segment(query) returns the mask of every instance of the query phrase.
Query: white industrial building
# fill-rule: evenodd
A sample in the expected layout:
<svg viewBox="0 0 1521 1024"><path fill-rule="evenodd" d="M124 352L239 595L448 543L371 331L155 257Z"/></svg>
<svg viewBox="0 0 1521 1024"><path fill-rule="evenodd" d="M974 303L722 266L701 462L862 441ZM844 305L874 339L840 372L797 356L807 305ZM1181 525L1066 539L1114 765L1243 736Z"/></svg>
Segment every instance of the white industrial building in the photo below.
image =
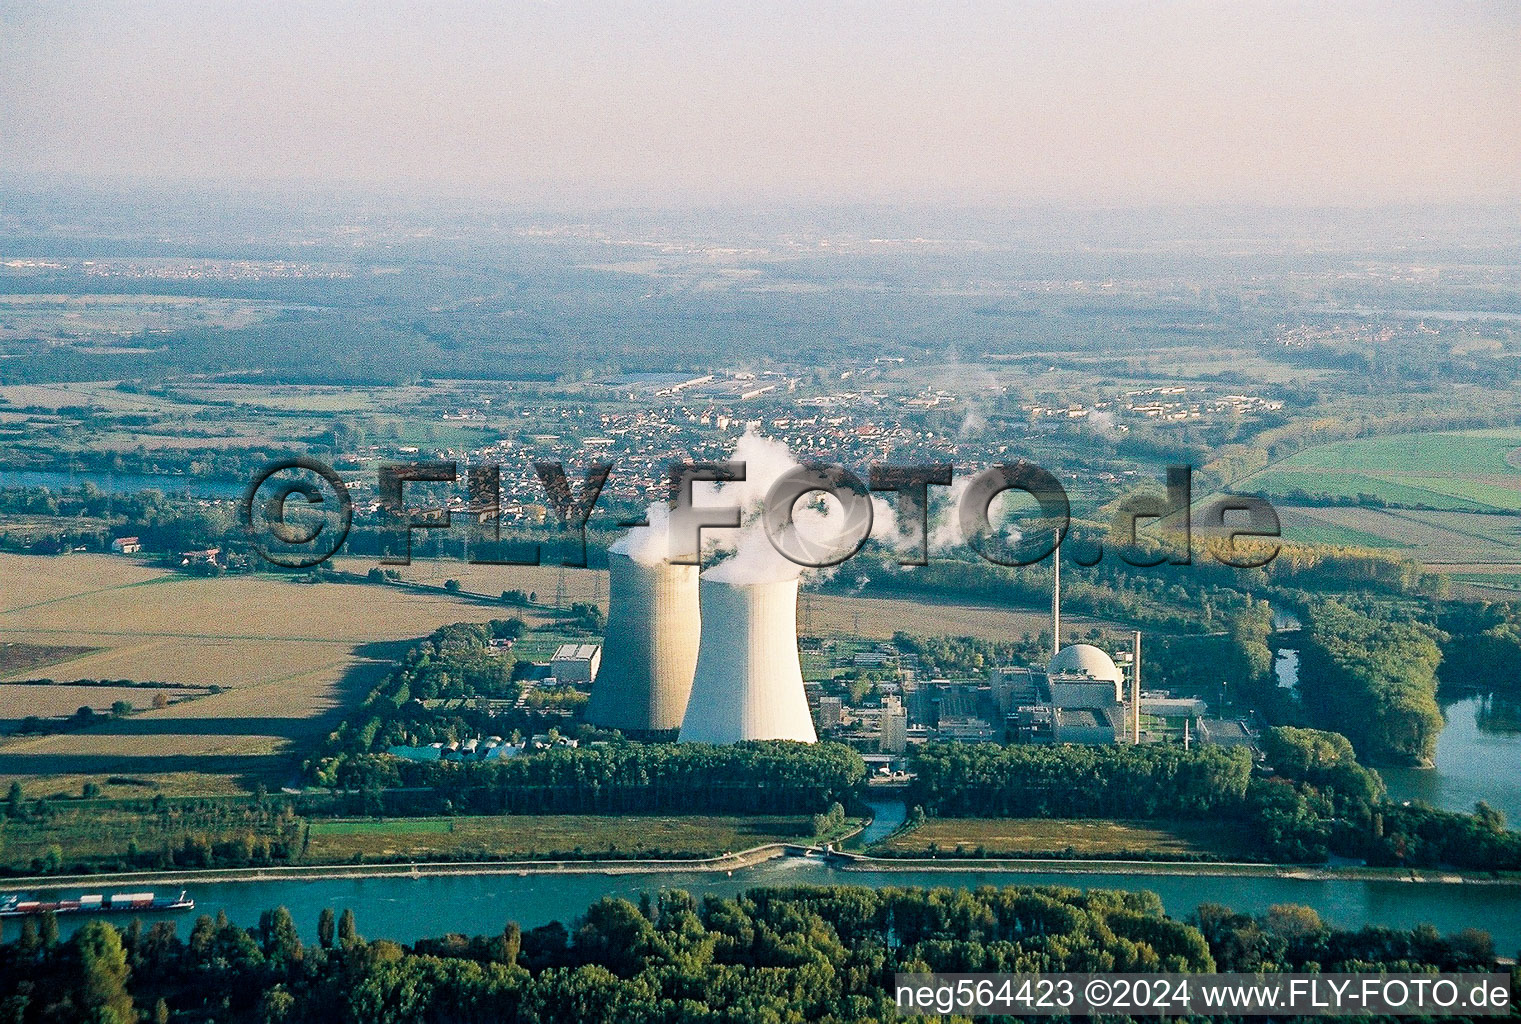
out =
<svg viewBox="0 0 1521 1024"><path fill-rule="evenodd" d="M559 683L572 684L587 684L596 679L601 660L601 647L595 644L585 643L566 643L559 646L551 659L550 673Z"/></svg>
<svg viewBox="0 0 1521 1024"><path fill-rule="evenodd" d="M1047 679L1052 704L1058 707L1096 709L1122 704L1124 699L1122 674L1114 661L1100 648L1087 644L1076 644L1060 649L1048 664Z"/></svg>

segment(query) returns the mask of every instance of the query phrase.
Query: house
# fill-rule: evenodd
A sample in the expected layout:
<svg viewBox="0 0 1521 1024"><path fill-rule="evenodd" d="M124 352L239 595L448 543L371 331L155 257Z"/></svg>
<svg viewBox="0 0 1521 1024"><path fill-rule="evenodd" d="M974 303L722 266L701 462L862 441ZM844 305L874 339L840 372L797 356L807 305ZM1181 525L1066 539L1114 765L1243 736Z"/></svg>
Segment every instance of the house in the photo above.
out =
<svg viewBox="0 0 1521 1024"><path fill-rule="evenodd" d="M180 552L180 566L201 565L219 565L220 553L220 547L215 547L202 550Z"/></svg>
<svg viewBox="0 0 1521 1024"><path fill-rule="evenodd" d="M139 553L142 549L141 542L137 536L115 538L111 543L111 551L115 553L127 555Z"/></svg>

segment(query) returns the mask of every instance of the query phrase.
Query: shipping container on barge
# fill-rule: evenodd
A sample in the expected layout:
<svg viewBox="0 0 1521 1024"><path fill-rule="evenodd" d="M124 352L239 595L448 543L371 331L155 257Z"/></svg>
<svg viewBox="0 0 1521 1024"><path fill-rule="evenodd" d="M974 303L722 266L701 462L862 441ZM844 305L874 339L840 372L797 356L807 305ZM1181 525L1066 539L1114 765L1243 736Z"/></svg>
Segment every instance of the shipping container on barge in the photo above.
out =
<svg viewBox="0 0 1521 1024"><path fill-rule="evenodd" d="M133 913L171 912L195 909L195 902L183 890L176 896L157 897L153 892L117 893L108 895L92 894L75 898L52 901L39 900L24 894L0 895L0 918L29 916L52 912L59 915L68 914Z"/></svg>

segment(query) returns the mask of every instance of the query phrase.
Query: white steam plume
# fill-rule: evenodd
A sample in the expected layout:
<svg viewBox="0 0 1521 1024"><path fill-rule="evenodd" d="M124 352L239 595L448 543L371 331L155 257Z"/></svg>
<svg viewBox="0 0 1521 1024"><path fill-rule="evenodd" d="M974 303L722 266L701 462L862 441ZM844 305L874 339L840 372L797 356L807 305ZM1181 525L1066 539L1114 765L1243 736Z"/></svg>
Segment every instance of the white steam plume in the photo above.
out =
<svg viewBox="0 0 1521 1024"><path fill-rule="evenodd" d="M703 530L703 555L729 554L704 574L707 579L744 584L797 578L805 571L812 575L830 572L797 565L777 551L766 533L762 518L765 497L776 481L799 465L786 444L761 435L752 424L737 442L729 460L746 463L746 480L723 483L697 481L693 488L693 502L698 507L738 506L741 510L740 528ZM843 516L838 500L831 498L801 503L794 509L793 545L805 551L827 554L842 528ZM650 505L647 514L648 526L633 528L610 548L611 552L625 554L644 564L659 563L670 556L669 507L662 501Z"/></svg>

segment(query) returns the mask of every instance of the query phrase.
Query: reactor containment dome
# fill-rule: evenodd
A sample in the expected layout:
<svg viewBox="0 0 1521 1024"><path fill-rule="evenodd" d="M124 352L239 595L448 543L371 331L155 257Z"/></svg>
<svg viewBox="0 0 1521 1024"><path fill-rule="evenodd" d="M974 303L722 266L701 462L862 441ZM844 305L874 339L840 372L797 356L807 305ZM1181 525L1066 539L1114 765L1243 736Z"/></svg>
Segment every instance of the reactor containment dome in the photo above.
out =
<svg viewBox="0 0 1521 1024"><path fill-rule="evenodd" d="M1084 676L1094 679L1118 683L1122 681L1121 671L1109 655L1096 646L1080 643L1061 648L1048 664L1048 675L1062 674Z"/></svg>

